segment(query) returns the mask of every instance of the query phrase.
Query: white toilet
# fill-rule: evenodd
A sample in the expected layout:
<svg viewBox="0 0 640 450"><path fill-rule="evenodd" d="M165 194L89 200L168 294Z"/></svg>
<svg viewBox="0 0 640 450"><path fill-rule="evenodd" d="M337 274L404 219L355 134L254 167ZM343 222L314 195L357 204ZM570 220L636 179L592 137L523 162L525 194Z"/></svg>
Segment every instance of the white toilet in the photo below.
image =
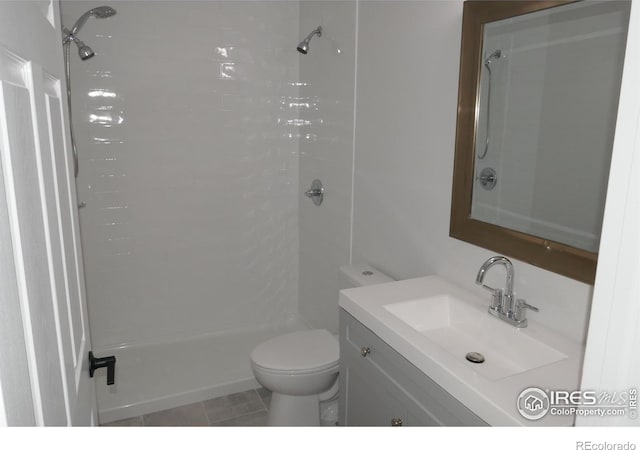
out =
<svg viewBox="0 0 640 450"><path fill-rule="evenodd" d="M268 390L272 391L272 398L268 416L268 424L274 426L309 426L320 425L320 402L336 398L338 393L339 349L338 338L324 328L290 333L272 338L257 346L251 354L251 365L257 381ZM327 300L335 302L337 311L338 290L393 281L393 279L368 265L361 264L340 267L342 282L335 293L335 298Z"/></svg>

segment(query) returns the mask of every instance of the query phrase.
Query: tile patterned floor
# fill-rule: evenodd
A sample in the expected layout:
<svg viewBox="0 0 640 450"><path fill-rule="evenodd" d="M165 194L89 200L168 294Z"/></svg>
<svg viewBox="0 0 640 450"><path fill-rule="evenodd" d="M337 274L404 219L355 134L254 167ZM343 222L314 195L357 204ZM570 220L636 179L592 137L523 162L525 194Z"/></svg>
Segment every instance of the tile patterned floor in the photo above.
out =
<svg viewBox="0 0 640 450"><path fill-rule="evenodd" d="M135 427L146 426L267 426L267 412L271 398L271 392L263 388L259 388L170 409L127 419L104 424L101 426L131 426Z"/></svg>

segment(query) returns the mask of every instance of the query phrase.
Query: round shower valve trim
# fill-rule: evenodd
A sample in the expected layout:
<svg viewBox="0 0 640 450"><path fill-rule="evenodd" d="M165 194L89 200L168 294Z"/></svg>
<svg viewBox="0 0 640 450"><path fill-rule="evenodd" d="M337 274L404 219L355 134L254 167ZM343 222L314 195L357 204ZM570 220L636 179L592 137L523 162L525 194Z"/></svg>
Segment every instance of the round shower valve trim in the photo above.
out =
<svg viewBox="0 0 640 450"><path fill-rule="evenodd" d="M316 206L320 206L322 204L324 195L324 188L321 181L319 179L315 179L312 183L311 188L304 193L309 198L311 198L313 202Z"/></svg>
<svg viewBox="0 0 640 450"><path fill-rule="evenodd" d="M492 190L496 186L497 182L497 175L496 171L492 168L487 167L482 170L477 178L482 186L485 190Z"/></svg>

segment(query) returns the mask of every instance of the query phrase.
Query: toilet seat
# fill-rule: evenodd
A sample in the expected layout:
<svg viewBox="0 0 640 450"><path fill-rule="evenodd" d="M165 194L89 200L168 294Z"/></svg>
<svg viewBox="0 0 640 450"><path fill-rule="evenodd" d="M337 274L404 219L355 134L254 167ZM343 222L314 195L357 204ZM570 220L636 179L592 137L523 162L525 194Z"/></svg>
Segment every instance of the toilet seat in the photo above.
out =
<svg viewBox="0 0 640 450"><path fill-rule="evenodd" d="M267 340L254 349L251 355L251 359L254 364L264 370L273 373L291 373L301 374L319 372L339 367L339 347L338 340L326 330L319 329L289 333Z"/></svg>
<svg viewBox="0 0 640 450"><path fill-rule="evenodd" d="M290 377L294 376L301 377L305 375L317 375L326 374L337 374L339 369L339 363L335 363L335 364L318 368L313 368L306 370L277 370L263 367L253 363L253 367L254 371L258 370L265 374L269 374L275 376L286 376Z"/></svg>

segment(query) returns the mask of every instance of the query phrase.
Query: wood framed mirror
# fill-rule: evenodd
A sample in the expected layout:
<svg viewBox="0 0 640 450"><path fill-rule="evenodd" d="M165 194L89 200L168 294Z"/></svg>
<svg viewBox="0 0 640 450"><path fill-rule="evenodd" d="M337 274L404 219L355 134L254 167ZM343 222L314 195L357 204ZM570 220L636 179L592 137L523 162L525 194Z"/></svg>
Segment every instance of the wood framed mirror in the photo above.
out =
<svg viewBox="0 0 640 450"><path fill-rule="evenodd" d="M630 5L628 1L581 2L571 1L517 1L467 0L464 5L450 236L586 283L594 282L619 94Z"/></svg>

